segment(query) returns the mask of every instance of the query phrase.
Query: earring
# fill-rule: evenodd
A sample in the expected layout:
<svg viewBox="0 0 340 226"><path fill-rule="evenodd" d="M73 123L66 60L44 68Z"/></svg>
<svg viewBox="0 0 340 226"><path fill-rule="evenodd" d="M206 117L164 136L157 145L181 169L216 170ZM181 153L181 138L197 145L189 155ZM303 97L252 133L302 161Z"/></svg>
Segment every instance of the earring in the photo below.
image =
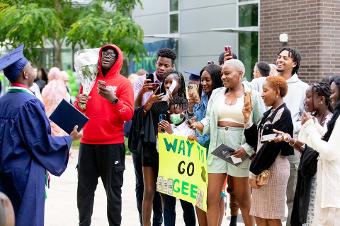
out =
<svg viewBox="0 0 340 226"><path fill-rule="evenodd" d="M323 104L323 101L320 101L320 104Z"/></svg>

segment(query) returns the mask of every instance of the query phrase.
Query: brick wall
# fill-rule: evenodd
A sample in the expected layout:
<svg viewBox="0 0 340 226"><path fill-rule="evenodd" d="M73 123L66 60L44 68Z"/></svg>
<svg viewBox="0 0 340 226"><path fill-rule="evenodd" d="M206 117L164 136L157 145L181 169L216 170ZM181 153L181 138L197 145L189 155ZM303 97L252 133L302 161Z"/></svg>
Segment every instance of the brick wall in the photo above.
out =
<svg viewBox="0 0 340 226"><path fill-rule="evenodd" d="M327 75L340 74L340 0L260 0L260 59L271 63L275 62L277 52L284 46L279 41L279 35L282 33L287 33L289 38L287 46L298 49L302 56L302 60L299 73L300 78L309 83L316 81Z"/></svg>

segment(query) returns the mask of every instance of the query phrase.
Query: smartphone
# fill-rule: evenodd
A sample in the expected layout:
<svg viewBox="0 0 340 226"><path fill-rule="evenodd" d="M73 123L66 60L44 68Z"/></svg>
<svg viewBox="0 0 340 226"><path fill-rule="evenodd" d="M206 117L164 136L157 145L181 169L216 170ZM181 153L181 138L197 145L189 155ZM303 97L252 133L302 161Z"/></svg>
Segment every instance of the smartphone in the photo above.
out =
<svg viewBox="0 0 340 226"><path fill-rule="evenodd" d="M151 87L152 85L152 90L156 90L159 86L161 84L157 83L150 83Z"/></svg>
<svg viewBox="0 0 340 226"><path fill-rule="evenodd" d="M102 80L98 80L98 85L103 86L105 89L106 85L106 82Z"/></svg>
<svg viewBox="0 0 340 226"><path fill-rule="evenodd" d="M229 54L227 55L232 55L231 46L228 46L228 45L224 47L224 51L227 53Z"/></svg>
<svg viewBox="0 0 340 226"><path fill-rule="evenodd" d="M273 139L277 137L277 134L270 134L266 135L263 135L261 139L261 143L271 142Z"/></svg>
<svg viewBox="0 0 340 226"><path fill-rule="evenodd" d="M151 73L147 74L146 75L146 79L149 79L148 83L154 83L154 75Z"/></svg>
<svg viewBox="0 0 340 226"><path fill-rule="evenodd" d="M167 115L165 114L160 114L159 117L159 122L162 122L160 121L165 120L166 122L167 118ZM164 132L166 131L162 128L161 131Z"/></svg>
<svg viewBox="0 0 340 226"><path fill-rule="evenodd" d="M197 84L188 84L187 88L186 89L186 95L188 100L194 99L195 103L199 103L200 101L199 92L199 88Z"/></svg>
<svg viewBox="0 0 340 226"><path fill-rule="evenodd" d="M166 122L167 118L167 115L165 114L160 114L159 117L159 122L162 122L160 121L165 120Z"/></svg>

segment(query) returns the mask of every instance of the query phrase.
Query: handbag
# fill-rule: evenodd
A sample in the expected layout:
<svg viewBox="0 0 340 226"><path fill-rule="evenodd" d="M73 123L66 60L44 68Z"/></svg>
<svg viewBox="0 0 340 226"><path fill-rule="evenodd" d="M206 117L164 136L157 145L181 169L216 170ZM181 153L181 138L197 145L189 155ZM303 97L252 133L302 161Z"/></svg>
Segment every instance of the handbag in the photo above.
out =
<svg viewBox="0 0 340 226"><path fill-rule="evenodd" d="M269 184L268 183L270 174L269 170L265 170L263 171L258 175L257 175L256 179L257 185L261 186Z"/></svg>

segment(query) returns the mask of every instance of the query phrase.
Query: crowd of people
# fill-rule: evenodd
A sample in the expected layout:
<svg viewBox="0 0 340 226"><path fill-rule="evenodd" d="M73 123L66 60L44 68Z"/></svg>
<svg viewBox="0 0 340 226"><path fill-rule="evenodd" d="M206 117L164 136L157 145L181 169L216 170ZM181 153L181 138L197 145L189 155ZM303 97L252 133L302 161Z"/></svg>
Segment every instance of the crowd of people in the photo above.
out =
<svg viewBox="0 0 340 226"><path fill-rule="evenodd" d="M13 206L17 226L44 226L44 187L47 171L59 176L66 168L71 141L81 137L77 170L78 174L77 205L79 212L79 226L91 226L95 190L100 176L105 189L107 198L107 214L109 225L121 225L123 173L125 169L125 156L124 135L128 137L129 148L132 153L136 182L136 198L140 224L144 226L159 225L174 226L176 221L176 198L156 192L156 184L159 167L157 137L159 133L167 133L186 137L207 148L208 187L207 192L207 212L186 201L180 199L185 226L221 226L225 208L225 191L229 192L231 216L230 226L236 226L239 209L245 226L280 226L286 217L288 226L335 226L340 216L340 185L337 178L340 174L339 142L340 124L338 118L340 114L340 76L332 76L310 86L298 78L301 56L296 49L285 47L278 52L275 65L260 61L254 65L254 80L246 81L244 64L232 52L226 51L219 56L219 65L210 60L196 75L191 75L188 82L175 66L176 53L166 47L157 52L156 69L152 74L142 70L128 79L120 74L124 56L117 45L105 45L100 48L98 59L98 73L91 92L87 95L82 93L82 86L73 104L90 119L79 134L76 126L70 136L47 119L62 99L71 101L66 87L67 75L56 68L51 68L45 81L46 73L34 80L37 74L22 53L22 46L0 59L0 67L11 83L8 93L0 98L0 191L7 195ZM233 158L241 160L240 164L232 164L212 154L217 148L224 145L233 150ZM6 197L0 196L0 217L4 209ZM13 225L13 214L8 214L8 225ZM188 87L198 92L188 92ZM35 94L41 91L41 99ZM288 216L284 216L287 205ZM30 208L33 202L37 208ZM13 208L7 204L6 208Z"/></svg>

